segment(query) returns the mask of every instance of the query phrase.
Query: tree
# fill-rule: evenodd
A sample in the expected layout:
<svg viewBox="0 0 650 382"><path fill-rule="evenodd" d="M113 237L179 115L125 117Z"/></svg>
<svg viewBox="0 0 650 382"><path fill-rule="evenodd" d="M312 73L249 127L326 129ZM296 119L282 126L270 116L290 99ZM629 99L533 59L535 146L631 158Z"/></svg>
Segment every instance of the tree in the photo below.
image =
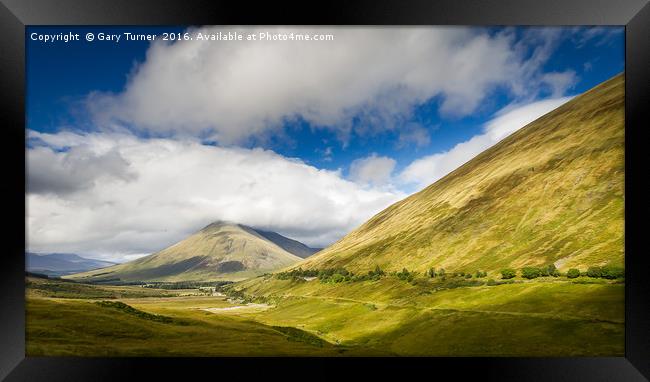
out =
<svg viewBox="0 0 650 382"><path fill-rule="evenodd" d="M434 268L433 267L428 270L427 274L430 278L434 278L436 277L436 273Z"/></svg>
<svg viewBox="0 0 650 382"><path fill-rule="evenodd" d="M512 269L508 268L501 270L502 279L510 279L515 277L516 275L516 271Z"/></svg>
<svg viewBox="0 0 650 382"><path fill-rule="evenodd" d="M465 278L468 279L472 278L472 277L471 273L467 273L466 275L465 273Z"/></svg>
<svg viewBox="0 0 650 382"><path fill-rule="evenodd" d="M560 272L559 272L554 264L550 264L546 267L548 275L555 277L556 277L560 276Z"/></svg>
<svg viewBox="0 0 650 382"><path fill-rule="evenodd" d="M580 272L578 269L572 268L567 271L567 278L574 279L572 278L576 278L580 276Z"/></svg>
<svg viewBox="0 0 650 382"><path fill-rule="evenodd" d="M438 271L438 276L443 277L445 277L446 273L445 275L445 270L444 268L440 268Z"/></svg>
<svg viewBox="0 0 650 382"><path fill-rule="evenodd" d="M596 278L600 278L602 275L602 269L601 267L593 266L591 267L589 267L586 273L588 277Z"/></svg>
<svg viewBox="0 0 650 382"><path fill-rule="evenodd" d="M624 278L624 268L620 267L610 266L606 266L601 268L601 276L602 278L611 279Z"/></svg>
<svg viewBox="0 0 650 382"><path fill-rule="evenodd" d="M538 277L542 274L541 273L540 269L535 267L524 267L521 272L522 276L523 277L527 279L533 279Z"/></svg>

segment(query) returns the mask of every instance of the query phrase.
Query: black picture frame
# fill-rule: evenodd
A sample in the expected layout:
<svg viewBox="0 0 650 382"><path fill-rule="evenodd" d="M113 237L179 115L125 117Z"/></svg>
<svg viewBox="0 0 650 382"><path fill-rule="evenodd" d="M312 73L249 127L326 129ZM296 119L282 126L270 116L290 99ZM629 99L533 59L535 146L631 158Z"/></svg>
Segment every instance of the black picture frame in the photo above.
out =
<svg viewBox="0 0 650 382"><path fill-rule="evenodd" d="M646 124L650 102L650 43L650 7L647 0L610 1L580 0L478 0L412 1L384 0L349 2L340 1L260 3L190 0L58 0L0 0L0 74L2 89L0 107L3 116L1 162L6 173L2 187L5 224L0 284L0 377L10 381L59 380L111 380L189 377L189 372L204 371L223 378L225 371L242 371L250 377L290 376L314 379L342 377L353 372L379 376L388 373L403 375L419 370L428 379L442 378L446 375L500 380L607 381L638 381L650 379L650 295L647 254L643 249L650 207L643 184L647 174ZM25 357L25 295L24 276L25 225L18 225L25 215L25 27L30 25L201 25L205 24L320 25L356 24L373 25L625 25L626 37L625 69L626 115L625 178L626 314L625 357L599 358L336 358L295 359L279 358L47 358Z"/></svg>

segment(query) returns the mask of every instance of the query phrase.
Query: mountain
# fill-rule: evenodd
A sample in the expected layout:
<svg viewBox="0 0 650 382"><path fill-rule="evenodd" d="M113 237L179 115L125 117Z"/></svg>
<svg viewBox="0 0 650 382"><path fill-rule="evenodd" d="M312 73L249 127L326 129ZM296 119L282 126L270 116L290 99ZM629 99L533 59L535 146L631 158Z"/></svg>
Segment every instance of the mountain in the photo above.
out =
<svg viewBox="0 0 650 382"><path fill-rule="evenodd" d="M116 263L105 261L85 258L74 254L57 253L47 254L26 253L26 268L29 272L45 274L51 276L58 276L87 271L116 265Z"/></svg>
<svg viewBox="0 0 650 382"><path fill-rule="evenodd" d="M624 76L620 74L575 98L517 131L431 185L382 211L339 241L300 264L303 269L316 269L344 267L351 271L367 271L378 265L386 270L400 270L404 267L421 272L431 267L470 272L478 270L497 271L505 267L541 266L553 263L562 271L573 267L583 270L592 265L624 265Z"/></svg>
<svg viewBox="0 0 650 382"><path fill-rule="evenodd" d="M275 232L253 229L254 232L264 237L270 241L274 243L285 250L295 255L304 259L323 249L321 248L311 248L300 242L286 237L279 234Z"/></svg>
<svg viewBox="0 0 650 382"><path fill-rule="evenodd" d="M154 254L129 262L100 270L76 274L66 277L74 280L95 282L102 281L191 281L236 280L245 279L292 265L302 259L260 234L253 228L229 222L214 222L198 232L179 242ZM293 240L275 234L288 243Z"/></svg>

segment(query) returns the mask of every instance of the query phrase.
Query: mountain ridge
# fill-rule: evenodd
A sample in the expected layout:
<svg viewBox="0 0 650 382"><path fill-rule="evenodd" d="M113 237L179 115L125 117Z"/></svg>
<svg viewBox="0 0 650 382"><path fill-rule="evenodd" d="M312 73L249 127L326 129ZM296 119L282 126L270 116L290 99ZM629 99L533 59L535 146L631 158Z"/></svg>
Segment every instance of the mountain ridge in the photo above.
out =
<svg viewBox="0 0 650 382"><path fill-rule="evenodd" d="M388 207L332 245L300 264L303 269L316 269L344 267L354 271L372 270L377 265L385 269L425 271L432 267L474 272L478 269L496 271L505 267L541 266L552 263L562 270L573 266L585 270L589 265L623 264L624 184L624 77L619 74L523 127L424 189Z"/></svg>
<svg viewBox="0 0 650 382"><path fill-rule="evenodd" d="M81 272L112 266L118 263L101 260L92 259L83 257L76 254L68 253L40 253L25 252L26 270L35 273L40 273L52 276L59 276Z"/></svg>
<svg viewBox="0 0 650 382"><path fill-rule="evenodd" d="M87 272L66 276L74 280L95 282L178 281L240 280L286 267L303 260L261 235L251 227L227 221L215 221L184 239L156 253L122 264L96 271Z"/></svg>

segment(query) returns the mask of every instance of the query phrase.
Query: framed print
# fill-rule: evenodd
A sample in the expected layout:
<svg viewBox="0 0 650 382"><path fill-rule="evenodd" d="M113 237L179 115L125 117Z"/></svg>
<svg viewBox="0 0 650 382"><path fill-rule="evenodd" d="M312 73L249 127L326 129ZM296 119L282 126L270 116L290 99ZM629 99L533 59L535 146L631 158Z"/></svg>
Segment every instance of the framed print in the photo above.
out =
<svg viewBox="0 0 650 382"><path fill-rule="evenodd" d="M508 380L646 380L650 374L647 264L642 249L644 221L645 117L648 101L648 46L650 8L645 1L594 4L590 2L391 2L317 4L316 13L301 4L250 6L201 2L2 1L2 75L4 86L6 201L9 211L2 282L3 310L1 375L9 380L102 380L182 377L187 369L236 376L255 370L278 377L288 373L332 378L356 371L366 375L461 373L463 377Z"/></svg>

